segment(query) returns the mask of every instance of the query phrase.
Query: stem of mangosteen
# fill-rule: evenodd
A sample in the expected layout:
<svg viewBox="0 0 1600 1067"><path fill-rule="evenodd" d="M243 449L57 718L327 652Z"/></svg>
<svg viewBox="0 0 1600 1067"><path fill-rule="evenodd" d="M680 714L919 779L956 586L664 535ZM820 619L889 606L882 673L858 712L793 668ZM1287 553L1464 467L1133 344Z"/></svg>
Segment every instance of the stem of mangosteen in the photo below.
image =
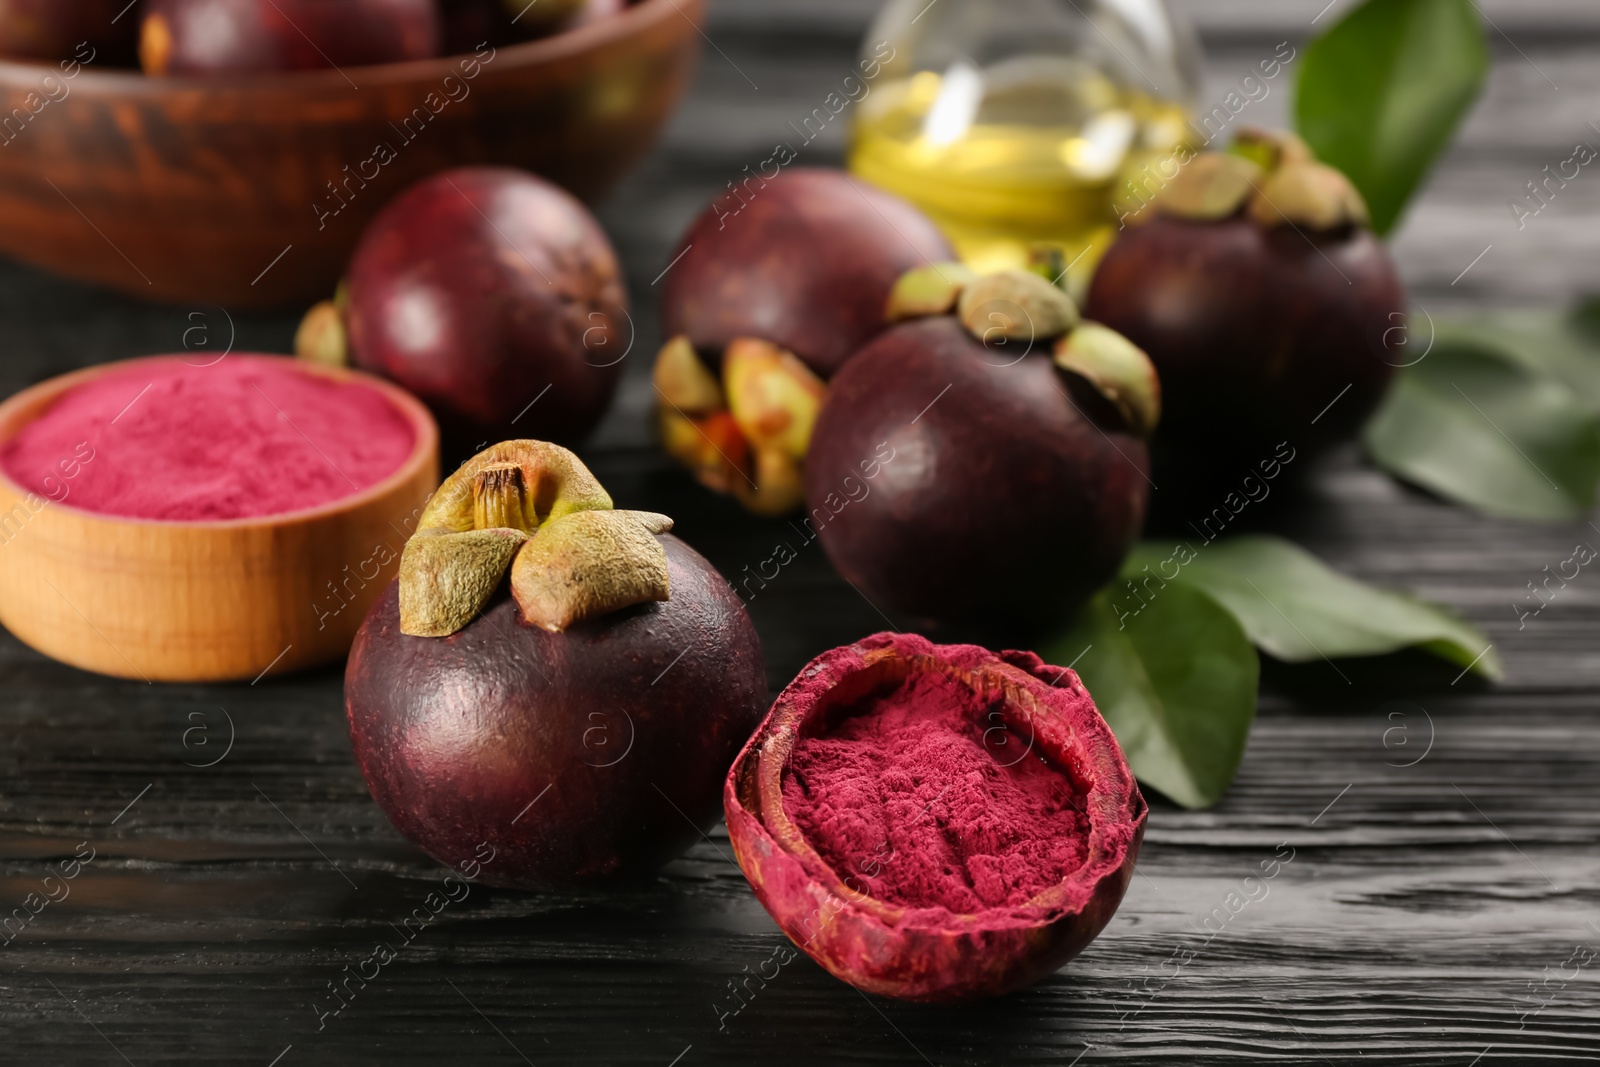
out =
<svg viewBox="0 0 1600 1067"><path fill-rule="evenodd" d="M526 531L530 529L526 519L524 482L521 467L514 463L497 463L486 466L478 472L473 484L474 505L473 510L473 523L475 530L503 528Z"/></svg>

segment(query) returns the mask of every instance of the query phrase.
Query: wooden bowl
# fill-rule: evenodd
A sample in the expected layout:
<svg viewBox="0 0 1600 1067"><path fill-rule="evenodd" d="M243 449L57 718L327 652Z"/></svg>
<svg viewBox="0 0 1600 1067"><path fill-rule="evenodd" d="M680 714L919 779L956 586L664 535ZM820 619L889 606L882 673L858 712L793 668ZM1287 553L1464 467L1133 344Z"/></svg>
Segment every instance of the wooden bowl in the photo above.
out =
<svg viewBox="0 0 1600 1067"><path fill-rule="evenodd" d="M471 55L365 67L218 78L149 78L136 71L83 67L69 80L55 64L0 62L0 241L0 252L51 271L159 301L247 307L304 303L330 295L367 221L394 195L421 178L451 166L480 163L517 165L544 175L589 200L601 194L647 151L689 79L697 51L704 0L642 0L621 13L539 40L483 51L472 78Z"/></svg>
<svg viewBox="0 0 1600 1067"><path fill-rule="evenodd" d="M405 390L358 372L301 363L304 372L342 380L359 380L383 393L413 426L417 444L404 464L386 480L344 499L297 512L213 522L160 521L104 515L49 501L19 486L0 468L0 622L27 645L64 663L100 673L149 681L225 681L277 674L343 658L370 604L396 573L400 549L438 481L438 431L428 410ZM6 443L68 390L113 369L174 357L154 357L93 367L42 382L0 403L0 444Z"/></svg>

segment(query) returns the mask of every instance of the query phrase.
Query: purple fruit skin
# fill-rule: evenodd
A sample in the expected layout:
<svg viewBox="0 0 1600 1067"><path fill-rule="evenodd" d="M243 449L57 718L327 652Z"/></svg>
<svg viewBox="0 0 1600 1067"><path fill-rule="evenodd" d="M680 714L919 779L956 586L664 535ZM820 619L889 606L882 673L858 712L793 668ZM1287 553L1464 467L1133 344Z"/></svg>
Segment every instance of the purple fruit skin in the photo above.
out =
<svg viewBox="0 0 1600 1067"><path fill-rule="evenodd" d="M70 58L101 65L129 64L133 63L139 22L138 10L125 11L129 0L0 0L0 56L44 60L65 60ZM79 51L80 42L87 43L93 57L85 61Z"/></svg>
<svg viewBox="0 0 1600 1067"><path fill-rule="evenodd" d="M227 73L357 66L421 59L439 54L439 16L434 0L144 0L145 17L160 15L167 21L174 43L165 74Z"/></svg>
<svg viewBox="0 0 1600 1067"><path fill-rule="evenodd" d="M420 182L384 207L364 234L349 265L347 322L353 362L411 389L433 409L447 437L471 442L523 437L573 444L589 432L611 402L633 330L616 255L599 224L576 198L543 179L513 168L467 167L447 171Z"/></svg>
<svg viewBox="0 0 1600 1067"><path fill-rule="evenodd" d="M724 192L694 220L673 253L681 256L666 272L662 305L666 336L685 334L702 353L718 353L735 337L763 338L791 352L826 379L861 345L884 328L886 300L896 278L912 268L955 258L950 245L930 220L906 202L837 170L799 168L780 172L774 179L751 178L738 187L742 193Z"/></svg>
<svg viewBox="0 0 1600 1067"><path fill-rule="evenodd" d="M514 603L504 595L464 630L445 638L411 637L399 631L397 584L392 583L373 607L357 635L346 670L345 697L353 750L373 798L399 831L438 861L453 866L471 859L478 844L486 841L496 852L479 877L489 884L521 888L562 887L648 874L681 852L717 819L723 776L765 711L767 688L759 639L740 599L704 558L671 535L660 537L668 553L671 600L627 609L555 635L520 622Z"/></svg>
<svg viewBox="0 0 1600 1067"><path fill-rule="evenodd" d="M1123 233L1098 266L1088 297L1086 316L1119 331L1148 353L1161 376L1163 409L1156 451L1199 462L1222 459L1246 469L1218 472L1237 480L1254 461L1269 459L1280 441L1310 455L1352 437L1374 410L1397 367L1411 359L1404 345L1405 297L1392 261L1380 241L1364 229L1338 234L1303 232L1287 226L1266 230L1242 216L1205 224L1160 215Z"/></svg>
<svg viewBox="0 0 1600 1067"><path fill-rule="evenodd" d="M447 55L472 53L484 44L498 46L510 43L527 37L512 22L513 14L502 0L439 0L441 28L441 53Z"/></svg>
<svg viewBox="0 0 1600 1067"><path fill-rule="evenodd" d="M981 345L951 316L898 325L871 342L837 373L816 425L804 469L808 519L838 571L876 602L933 620L969 622L1000 630L1065 620L1091 593L1112 578L1141 528L1148 495L1146 447L1141 440L1109 423L1103 428L1080 412L1046 352L1033 351L1021 357ZM890 455L875 471L867 463Z"/></svg>
<svg viewBox="0 0 1600 1067"><path fill-rule="evenodd" d="M553 26L536 24L533 18L516 18L525 8L524 3L509 4L502 0L439 0L442 29L442 52L447 55L474 52L484 44L503 45L561 32L607 18L622 12L627 5L625 0L588 0L566 20Z"/></svg>

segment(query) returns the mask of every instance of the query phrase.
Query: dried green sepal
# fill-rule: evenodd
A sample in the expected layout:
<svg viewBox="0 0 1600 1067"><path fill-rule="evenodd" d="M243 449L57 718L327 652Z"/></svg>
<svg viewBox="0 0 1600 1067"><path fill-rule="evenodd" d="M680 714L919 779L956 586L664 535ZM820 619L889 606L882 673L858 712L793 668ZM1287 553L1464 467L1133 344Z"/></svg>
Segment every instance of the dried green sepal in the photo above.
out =
<svg viewBox="0 0 1600 1067"><path fill-rule="evenodd" d="M1083 380L1115 408L1130 431L1143 438L1150 438L1159 422L1161 402L1159 379L1154 365L1145 352L1118 332L1098 323L1084 321L1057 342L1052 356L1057 367Z"/></svg>
<svg viewBox="0 0 1600 1067"><path fill-rule="evenodd" d="M443 637L460 630L475 617L495 591L517 551L529 537L521 530L500 528L459 532L419 531L408 540L403 548L399 573L401 632L412 636Z"/></svg>
<svg viewBox="0 0 1600 1067"><path fill-rule="evenodd" d="M671 528L671 520L659 514L622 511L591 511L574 513L546 524L520 549L512 565L511 591L525 620L551 632L561 632L576 623L640 603L667 600L670 595L666 552L654 534Z"/></svg>
<svg viewBox="0 0 1600 1067"><path fill-rule="evenodd" d="M1236 154L1212 152L1196 156L1160 191L1156 203L1163 213L1197 221L1212 221L1231 217L1239 211L1268 173L1255 161Z"/></svg>
<svg viewBox="0 0 1600 1067"><path fill-rule="evenodd" d="M962 323L971 334L987 344L1017 340L1029 341L1054 337L1072 328L1080 320L1077 306L1066 293L1035 273L1023 270L1005 270L979 276L964 287L959 298L958 311Z"/></svg>
<svg viewBox="0 0 1600 1067"><path fill-rule="evenodd" d="M1253 161L1269 174L1281 166L1314 161L1314 156L1306 142L1296 132L1280 129L1275 130L1254 126L1246 126L1239 130L1227 152Z"/></svg>
<svg viewBox="0 0 1600 1067"><path fill-rule="evenodd" d="M1324 164L1308 161L1283 165L1262 182L1250 206L1251 217L1260 225L1270 227L1292 223L1303 228L1326 231L1348 226L1367 226L1370 220L1365 199L1342 172Z"/></svg>
<svg viewBox="0 0 1600 1067"><path fill-rule="evenodd" d="M305 315L297 328L293 344L295 354L300 358L330 366L345 366L349 363L346 334L341 307L336 300L326 300L313 305Z"/></svg>
<svg viewBox="0 0 1600 1067"><path fill-rule="evenodd" d="M569 450L549 443L530 440L513 440L494 445L473 457L449 476L431 498L418 522L418 530L439 529L462 531L477 528L474 521L479 475L487 468L511 465L520 469L522 529L534 530L544 521L580 510L611 510L613 501L583 463Z"/></svg>
<svg viewBox="0 0 1600 1067"><path fill-rule="evenodd" d="M415 534L407 541L400 560L399 599L402 632L414 636L445 637L470 623L497 589L509 566L513 592L526 620L552 630L643 601L668 599L665 551L653 536L671 528L671 519L654 513L613 511L611 499L580 460L568 450L544 442L521 440L500 443L473 457L441 485L424 509Z"/></svg>
<svg viewBox="0 0 1600 1067"><path fill-rule="evenodd" d="M886 316L889 322L946 314L956 307L963 287L975 279L977 274L960 262L946 262L915 268L903 274L896 280L887 301Z"/></svg>
<svg viewBox="0 0 1600 1067"><path fill-rule="evenodd" d="M728 408L741 433L754 449L776 449L798 461L803 459L809 447L811 433L827 392L825 383L794 355L764 340L740 337L731 340L723 353L723 375Z"/></svg>
<svg viewBox="0 0 1600 1067"><path fill-rule="evenodd" d="M659 351L652 372L653 384L663 400L682 415L691 416L719 410L725 407L723 392L715 376L700 358L686 336L678 335L668 340Z"/></svg>
<svg viewBox="0 0 1600 1067"><path fill-rule="evenodd" d="M753 467L749 481L742 478L731 482L729 490L747 510L754 514L769 517L780 517L794 511L804 503L804 488L801 462L782 450L773 448L757 448L752 451Z"/></svg>

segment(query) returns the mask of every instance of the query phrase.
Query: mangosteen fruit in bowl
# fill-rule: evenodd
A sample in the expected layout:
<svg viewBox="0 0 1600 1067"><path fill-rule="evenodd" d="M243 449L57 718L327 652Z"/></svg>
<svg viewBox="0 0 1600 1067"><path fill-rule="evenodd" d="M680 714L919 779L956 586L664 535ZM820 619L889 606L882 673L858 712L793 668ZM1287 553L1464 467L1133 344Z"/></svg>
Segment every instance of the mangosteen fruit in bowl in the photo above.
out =
<svg viewBox="0 0 1600 1067"><path fill-rule="evenodd" d="M440 42L440 17L434 0L150 0L144 0L139 35L140 64L147 74L233 74L256 71L334 68L416 60L437 55Z"/></svg>
<svg viewBox="0 0 1600 1067"><path fill-rule="evenodd" d="M400 576L376 602L357 635L346 670L345 695L353 751L373 797L398 830L431 856L450 866L469 861L485 841L496 857L481 867L484 882L519 888L568 887L647 875L682 851L715 821L721 780L766 705L765 671L759 640L739 598L705 559L671 534L666 516L619 510L574 454L546 442L509 440L484 451L442 483L402 553Z"/></svg>
<svg viewBox="0 0 1600 1067"><path fill-rule="evenodd" d="M0 60L0 113L31 115L27 130L0 153L0 253L66 276L156 301L216 308L303 306L332 292L364 227L386 203L417 181L457 165L526 167L592 203L648 152L688 83L699 46L705 0L639 0L596 19L578 15L564 32L513 43L476 37L468 52L354 66L150 76L78 54L46 107L39 111L41 70L36 63ZM416 0L314 0L321 8L371 11ZM312 0L250 0L267 14ZM89 0L51 0L50 8L75 8ZM117 23L132 26L137 9Z"/></svg>

